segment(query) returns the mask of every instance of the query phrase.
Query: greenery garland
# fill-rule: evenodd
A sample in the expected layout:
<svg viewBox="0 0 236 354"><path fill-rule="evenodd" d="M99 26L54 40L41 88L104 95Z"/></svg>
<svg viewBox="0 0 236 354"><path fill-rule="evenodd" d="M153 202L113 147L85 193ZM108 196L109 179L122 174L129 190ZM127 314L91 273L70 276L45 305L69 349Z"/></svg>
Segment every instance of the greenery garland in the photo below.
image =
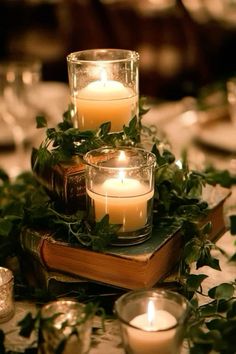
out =
<svg viewBox="0 0 236 354"><path fill-rule="evenodd" d="M236 332L236 301L234 295L236 283L226 283L210 289L208 293L209 301L206 305L199 306L195 295L201 293L202 284L207 276L203 274L197 275L191 274L191 269L194 265L199 268L205 265L220 270L219 261L212 256L211 251L217 247L207 239L212 225L208 224L199 229L198 220L207 213L207 204L201 197L203 186L207 183L214 184L218 183L229 188L236 180L226 171L219 171L209 168L203 172L189 170L187 156L183 155L181 169L175 162L175 157L153 130L142 125L141 117L147 111L140 106L140 118L134 117L129 124L121 133L110 133L110 123L105 123L96 131L81 132L74 128L70 108L63 116L63 120L54 128L48 128L44 117L37 117L37 128L46 128L46 137L38 149L32 149L32 169L49 167L61 161L65 161L76 155L82 156L85 152L104 145L115 146L141 146L141 136L146 136L153 145L152 151L156 156L158 166L155 175L154 223L163 220L178 223L181 227L185 243L184 251L179 264L178 290L190 300L194 310L187 335L191 354L209 353L213 350L218 353L226 354L232 354L236 352L236 345L234 339ZM109 216L105 216L102 220L92 227L87 223L85 214L81 210L69 216L58 209L55 204L30 172L19 175L15 181L11 181L5 172L1 170L0 175L0 265L14 267L16 279L16 296L32 296L38 300L49 299L49 294L31 292L20 270L20 262L22 253L18 240L19 234L23 227L28 226L41 227L45 225L55 232L55 237L66 237L65 241L72 243L78 243L96 250L103 250L115 236L118 229L117 225L109 225ZM22 329L21 334L28 336L34 328L35 318L29 317L21 322ZM5 354L4 341L4 333L0 330L0 352ZM235 216L231 217L231 231L233 235L236 228ZM236 256L234 254L230 261L235 261Z"/></svg>

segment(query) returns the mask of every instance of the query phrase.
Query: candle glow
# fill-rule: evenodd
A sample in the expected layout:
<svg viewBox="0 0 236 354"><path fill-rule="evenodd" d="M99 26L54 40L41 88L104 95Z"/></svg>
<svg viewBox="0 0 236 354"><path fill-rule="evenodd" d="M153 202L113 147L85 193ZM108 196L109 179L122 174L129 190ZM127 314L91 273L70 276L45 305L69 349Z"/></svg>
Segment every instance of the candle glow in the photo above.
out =
<svg viewBox="0 0 236 354"><path fill-rule="evenodd" d="M155 305L151 299L148 303L147 312L137 316L133 318L129 323L136 328L129 328L128 332L129 338L129 345L132 349L132 353L137 354L160 354L176 354L177 350L175 346L175 339L176 331L175 327L177 323L176 318L169 312L165 310L159 309L155 309ZM141 329L142 333L139 333Z"/></svg>
<svg viewBox="0 0 236 354"><path fill-rule="evenodd" d="M114 80L110 80L108 79L106 70L103 68L100 73L100 80L91 82L84 88L78 91L77 95L72 99L76 108L78 127L83 130L90 130L97 129L103 122L111 122L111 131L121 131L123 128L135 114L137 106L138 98L131 88L124 86L121 82Z"/></svg>
<svg viewBox="0 0 236 354"><path fill-rule="evenodd" d="M150 300L148 304L148 309L147 314L148 320L150 327L153 327L154 318L155 314L155 309L153 301Z"/></svg>
<svg viewBox="0 0 236 354"><path fill-rule="evenodd" d="M154 191L149 191L149 188L135 179L125 177L125 171L119 168L118 176L115 178L108 178L102 184L94 186L93 192L87 189L88 194L94 202L96 222L100 220L107 214L109 214L109 219L111 224L122 224L121 231L135 231L145 226L147 219L147 203L153 196Z"/></svg>

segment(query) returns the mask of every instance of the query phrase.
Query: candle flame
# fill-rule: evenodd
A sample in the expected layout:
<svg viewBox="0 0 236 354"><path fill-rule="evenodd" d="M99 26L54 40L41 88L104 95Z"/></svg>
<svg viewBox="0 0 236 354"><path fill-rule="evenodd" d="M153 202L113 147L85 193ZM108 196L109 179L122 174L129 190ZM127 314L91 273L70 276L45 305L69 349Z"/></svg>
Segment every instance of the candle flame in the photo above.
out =
<svg viewBox="0 0 236 354"><path fill-rule="evenodd" d="M118 161L125 161L126 160L126 156L125 152L121 150L118 158Z"/></svg>
<svg viewBox="0 0 236 354"><path fill-rule="evenodd" d="M123 182L124 184L125 175L125 171L120 169L119 172L119 176L118 177L122 184Z"/></svg>
<svg viewBox="0 0 236 354"><path fill-rule="evenodd" d="M100 79L103 86L106 86L107 82L107 73L105 69L103 68L102 67L100 74Z"/></svg>
<svg viewBox="0 0 236 354"><path fill-rule="evenodd" d="M153 301L149 301L147 310L147 314L148 322L150 326L153 326L155 315L155 307Z"/></svg>

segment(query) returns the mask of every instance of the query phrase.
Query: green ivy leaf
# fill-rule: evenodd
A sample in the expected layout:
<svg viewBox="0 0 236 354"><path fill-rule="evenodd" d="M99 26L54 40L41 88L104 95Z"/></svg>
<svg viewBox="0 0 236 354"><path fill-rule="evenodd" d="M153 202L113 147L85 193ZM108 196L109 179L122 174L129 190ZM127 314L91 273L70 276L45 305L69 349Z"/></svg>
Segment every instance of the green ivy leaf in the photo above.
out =
<svg viewBox="0 0 236 354"><path fill-rule="evenodd" d="M36 127L39 128L43 128L47 127L47 122L45 118L46 117L39 115L41 116L37 116L36 119Z"/></svg>
<svg viewBox="0 0 236 354"><path fill-rule="evenodd" d="M0 180L4 182L5 182L5 183L10 181L9 178L8 174L1 168L0 169Z"/></svg>
<svg viewBox="0 0 236 354"><path fill-rule="evenodd" d="M225 319L221 319L215 318L217 319L214 319L208 322L206 322L206 325L209 330L217 330L222 331L225 327L226 322L227 324L227 320Z"/></svg>
<svg viewBox="0 0 236 354"><path fill-rule="evenodd" d="M227 312L227 318L230 319L236 319L236 301L233 301L231 304L231 305L228 311Z"/></svg>
<svg viewBox="0 0 236 354"><path fill-rule="evenodd" d="M104 123L100 126L99 130L99 134L103 136L105 136L110 132L111 128L111 122L108 122Z"/></svg>
<svg viewBox="0 0 236 354"><path fill-rule="evenodd" d="M236 183L236 178L235 176L231 176L228 170L216 170L214 167L210 166L204 171L204 175L206 182L212 185L220 184L222 186L228 188L232 186L232 185Z"/></svg>
<svg viewBox="0 0 236 354"><path fill-rule="evenodd" d="M219 263L219 260L211 256L209 248L205 247L201 249L201 253L196 265L197 270L198 269L204 266L208 266L216 270L221 270Z"/></svg>
<svg viewBox="0 0 236 354"><path fill-rule="evenodd" d="M199 288L201 284L207 277L207 275L203 274L197 274L199 275L191 274L190 274L187 279L187 280L186 284L189 291L194 291L194 292Z"/></svg>
<svg viewBox="0 0 236 354"><path fill-rule="evenodd" d="M184 247L184 259L186 264L190 265L198 260L201 252L201 248L200 245L196 244L195 240L191 240L191 241L187 243Z"/></svg>
<svg viewBox="0 0 236 354"><path fill-rule="evenodd" d="M203 317L207 317L215 315L217 312L217 303L218 302L214 301L213 302L200 306L199 311L200 315Z"/></svg>
<svg viewBox="0 0 236 354"><path fill-rule="evenodd" d="M0 218L0 235L3 236L8 236L8 235L10 232L13 226L12 222L8 219L4 218Z"/></svg>
<svg viewBox="0 0 236 354"><path fill-rule="evenodd" d="M223 283L219 285L210 289L208 292L209 297L213 299L218 299L216 300L224 299L228 300L229 299L233 296L234 292L234 286L231 284L227 283Z"/></svg>
<svg viewBox="0 0 236 354"><path fill-rule="evenodd" d="M221 313L226 313L227 311L231 309L232 303L232 299L229 300L221 299L219 300L218 301L218 312Z"/></svg>
<svg viewBox="0 0 236 354"><path fill-rule="evenodd" d="M18 322L18 324L21 328L19 334L24 337L29 338L32 332L35 328L35 323L37 320L37 318L33 318L32 313L28 313L22 320Z"/></svg>

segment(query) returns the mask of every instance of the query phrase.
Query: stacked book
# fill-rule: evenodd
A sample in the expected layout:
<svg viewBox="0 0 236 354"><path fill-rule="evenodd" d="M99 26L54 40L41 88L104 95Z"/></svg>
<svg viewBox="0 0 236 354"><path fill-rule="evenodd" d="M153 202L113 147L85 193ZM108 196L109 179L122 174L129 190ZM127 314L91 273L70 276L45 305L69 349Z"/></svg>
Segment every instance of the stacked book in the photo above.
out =
<svg viewBox="0 0 236 354"><path fill-rule="evenodd" d="M154 227L151 238L140 245L124 246L112 246L108 248L103 252L96 252L81 246L71 245L54 239L50 231L29 229L22 230L21 239L22 248L34 263L36 262L36 272L38 276L41 274L41 281L44 277L44 284L48 285L47 280L59 278L62 280L64 276L70 276L71 281L85 282L90 281L126 289L148 288L153 286L172 272L179 260L184 246L181 228L175 223L165 222L164 220ZM215 187L207 186L204 199L208 202L209 208L209 212L207 216L200 221L201 225L211 221L212 225L212 231L208 238L214 241L224 233L225 229L223 210L224 201L229 195L229 190L218 186ZM81 166L79 165L78 172L81 176Z"/></svg>

